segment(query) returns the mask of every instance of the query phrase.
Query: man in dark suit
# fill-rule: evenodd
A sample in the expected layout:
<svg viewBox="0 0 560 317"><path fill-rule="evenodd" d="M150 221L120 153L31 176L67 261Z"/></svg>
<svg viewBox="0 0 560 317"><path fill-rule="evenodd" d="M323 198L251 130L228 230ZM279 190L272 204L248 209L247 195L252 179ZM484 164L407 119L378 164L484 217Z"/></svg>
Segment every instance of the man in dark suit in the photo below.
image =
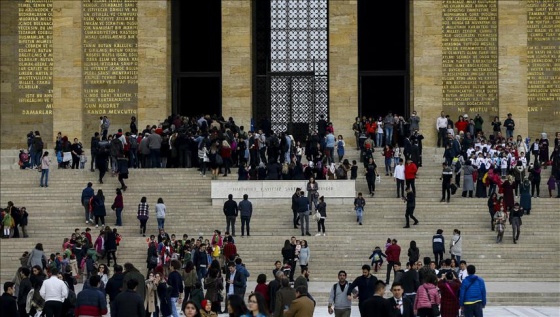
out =
<svg viewBox="0 0 560 317"><path fill-rule="evenodd" d="M408 299L403 297L403 292L404 292L403 288L401 284L397 282L392 284L391 291L394 296L388 299L391 309L393 317L414 317L413 310L413 306L412 302Z"/></svg>
<svg viewBox="0 0 560 317"><path fill-rule="evenodd" d="M373 296L365 301L363 303L360 307L360 313L361 317L392 317L392 308L388 300L384 299L383 297L386 288L386 284L382 281L377 281L375 285L375 292Z"/></svg>
<svg viewBox="0 0 560 317"><path fill-rule="evenodd" d="M233 295L233 294L242 296L244 291L244 283L243 276L242 272L236 270L236 266L234 262L228 262L228 268L229 270L226 275L226 282L227 284L226 289L227 295Z"/></svg>

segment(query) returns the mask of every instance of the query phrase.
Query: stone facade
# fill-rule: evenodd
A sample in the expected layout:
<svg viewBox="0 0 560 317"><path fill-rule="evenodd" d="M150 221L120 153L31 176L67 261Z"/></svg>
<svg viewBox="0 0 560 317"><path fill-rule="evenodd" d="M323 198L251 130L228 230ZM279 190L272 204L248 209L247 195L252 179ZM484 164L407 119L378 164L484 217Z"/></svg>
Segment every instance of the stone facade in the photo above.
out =
<svg viewBox="0 0 560 317"><path fill-rule="evenodd" d="M40 130L46 140L46 147L51 149L56 132L60 131L71 138L77 137L87 142L97 126L84 111L83 82L84 71L83 42L83 10L81 1L63 1L41 0L35 2L53 9L42 12L44 19L51 19L52 42L44 44L52 51L52 73L47 73L42 99L34 104L21 104L27 100L35 103L20 86L22 68L18 66L18 48L23 47L19 40L26 29L18 28L21 14L16 1L1 1L1 148L20 148L25 146L25 134L31 130ZM560 125L560 109L558 56L559 34L557 23L546 25L548 33L534 35L537 31L531 27L537 15L558 20L560 7L556 2L541 2L533 0L483 0L485 6L497 6L497 48L496 59L497 100L495 105L489 105L487 112L481 112L485 120L485 130L489 132L491 117L496 113L503 121L507 113L513 113L517 124L515 134L528 135L535 139L544 130L551 136ZM445 33L444 8L463 4L474 5L476 1L427 0L411 2L410 60L411 64L411 110L416 110L421 118L421 129L425 136L427 145L434 145L436 138L435 119L443 109L455 121L458 113L466 113L472 118L480 108L447 107L443 101L446 89L444 59ZM137 105L135 109L139 128L158 122L171 112L171 79L170 2L166 0L136 0L137 14ZM357 15L357 0L329 0L329 34L330 118L334 125L336 134L343 134L349 145L353 143L351 124L358 112ZM222 6L222 112L224 117L233 116L239 124L248 126L252 113L252 0L223 0ZM113 129L128 126L130 115L114 115L112 122ZM538 62L549 60L549 72L540 72ZM541 91L537 89L539 78L546 82ZM476 21L491 24L482 16ZM471 71L478 66L462 66ZM20 2L27 6L30 0ZM53 90L48 93L49 83Z"/></svg>

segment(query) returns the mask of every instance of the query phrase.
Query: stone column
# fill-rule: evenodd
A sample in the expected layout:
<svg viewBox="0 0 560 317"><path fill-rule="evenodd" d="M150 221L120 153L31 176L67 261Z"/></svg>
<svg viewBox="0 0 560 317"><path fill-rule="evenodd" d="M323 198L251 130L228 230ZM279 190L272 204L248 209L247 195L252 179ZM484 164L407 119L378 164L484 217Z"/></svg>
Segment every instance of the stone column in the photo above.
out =
<svg viewBox="0 0 560 317"><path fill-rule="evenodd" d="M411 69L411 77L413 93L411 110L416 110L421 119L420 126L420 130L425 138L423 142L424 145L433 146L437 143L436 118L439 116L442 109L442 100L443 96L442 87L443 68L442 67L442 2L438 0L436 1L411 1L413 16L413 33L411 36L411 52L413 67Z"/></svg>
<svg viewBox="0 0 560 317"><path fill-rule="evenodd" d="M53 80L53 138L56 138L56 134L60 131L64 135L68 136L70 141L76 137L83 141L89 140L88 136L84 135L83 127L82 94L82 29L81 16L82 12L81 1L53 1L53 53L54 57Z"/></svg>
<svg viewBox="0 0 560 317"><path fill-rule="evenodd" d="M171 113L171 69L170 64L171 56L170 29L171 17L169 1L161 0L143 0L137 2L138 12L138 108L137 123L139 131L142 131L147 124L157 124L167 118Z"/></svg>
<svg viewBox="0 0 560 317"><path fill-rule="evenodd" d="M252 1L226 0L222 0L222 17L222 114L226 119L231 116L236 120L236 124L245 126L245 131L249 131L250 127L250 121L252 114L252 12Z"/></svg>
<svg viewBox="0 0 560 317"><path fill-rule="evenodd" d="M335 135L343 135L348 146L355 147L355 141L353 132L351 128L355 117L358 116L358 61L357 57L358 53L357 28L357 0L329 0L329 103L330 110L329 119L333 124L335 131Z"/></svg>
<svg viewBox="0 0 560 317"><path fill-rule="evenodd" d="M512 113L516 124L514 137L518 134L526 136L528 132L528 109L527 86L527 20L526 1L514 0L516 1L498 1L498 7L499 17L498 21L499 65L499 116L502 122L506 119L508 113Z"/></svg>

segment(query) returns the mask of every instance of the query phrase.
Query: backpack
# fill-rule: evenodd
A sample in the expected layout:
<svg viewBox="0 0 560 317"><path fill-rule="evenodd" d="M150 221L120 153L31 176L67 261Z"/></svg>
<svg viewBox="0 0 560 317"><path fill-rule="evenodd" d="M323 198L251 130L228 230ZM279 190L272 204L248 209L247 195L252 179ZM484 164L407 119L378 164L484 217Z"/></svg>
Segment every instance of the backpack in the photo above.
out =
<svg viewBox="0 0 560 317"><path fill-rule="evenodd" d="M102 128L106 130L107 129L109 128L110 124L110 122L108 118L105 118L103 119Z"/></svg>
<svg viewBox="0 0 560 317"><path fill-rule="evenodd" d="M68 287L68 294L66 300L65 298L65 303L67 303L70 308L72 308L76 307L77 297L75 292L73 291Z"/></svg>
<svg viewBox="0 0 560 317"><path fill-rule="evenodd" d="M345 172L343 167L341 166L339 166L336 170L336 177L339 178L344 178L345 176Z"/></svg>
<svg viewBox="0 0 560 317"><path fill-rule="evenodd" d="M138 147L138 141L136 136L130 136L129 139L130 149L137 149Z"/></svg>

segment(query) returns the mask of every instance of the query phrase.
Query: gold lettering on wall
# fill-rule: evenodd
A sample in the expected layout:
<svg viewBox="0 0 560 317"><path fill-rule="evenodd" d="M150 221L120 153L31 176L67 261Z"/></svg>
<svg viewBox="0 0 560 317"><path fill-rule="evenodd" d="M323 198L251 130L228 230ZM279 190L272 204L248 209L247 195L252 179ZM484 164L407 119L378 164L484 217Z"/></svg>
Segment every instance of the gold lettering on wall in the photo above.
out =
<svg viewBox="0 0 560 317"><path fill-rule="evenodd" d="M466 0L462 1L450 0L443 0L442 33L443 53L442 57L443 67L443 110L451 114L478 113L488 118L498 113L498 11L496 0Z"/></svg>
<svg viewBox="0 0 560 317"><path fill-rule="evenodd" d="M83 44L83 91L84 114L93 116L106 115L116 117L122 115L128 118L137 113L138 77L138 49L137 0L91 0L82 2Z"/></svg>
<svg viewBox="0 0 560 317"><path fill-rule="evenodd" d="M558 124L555 128L551 123L550 128L543 126L542 122L550 122L553 117L559 118L560 111L560 2L554 1L528 0L527 5L527 61L528 67L527 80L528 106L530 129L533 135L544 131L553 132L558 131Z"/></svg>
<svg viewBox="0 0 560 317"><path fill-rule="evenodd" d="M22 115L52 115L53 81L53 25L52 16L53 0L26 0L18 3L18 95L17 99Z"/></svg>

